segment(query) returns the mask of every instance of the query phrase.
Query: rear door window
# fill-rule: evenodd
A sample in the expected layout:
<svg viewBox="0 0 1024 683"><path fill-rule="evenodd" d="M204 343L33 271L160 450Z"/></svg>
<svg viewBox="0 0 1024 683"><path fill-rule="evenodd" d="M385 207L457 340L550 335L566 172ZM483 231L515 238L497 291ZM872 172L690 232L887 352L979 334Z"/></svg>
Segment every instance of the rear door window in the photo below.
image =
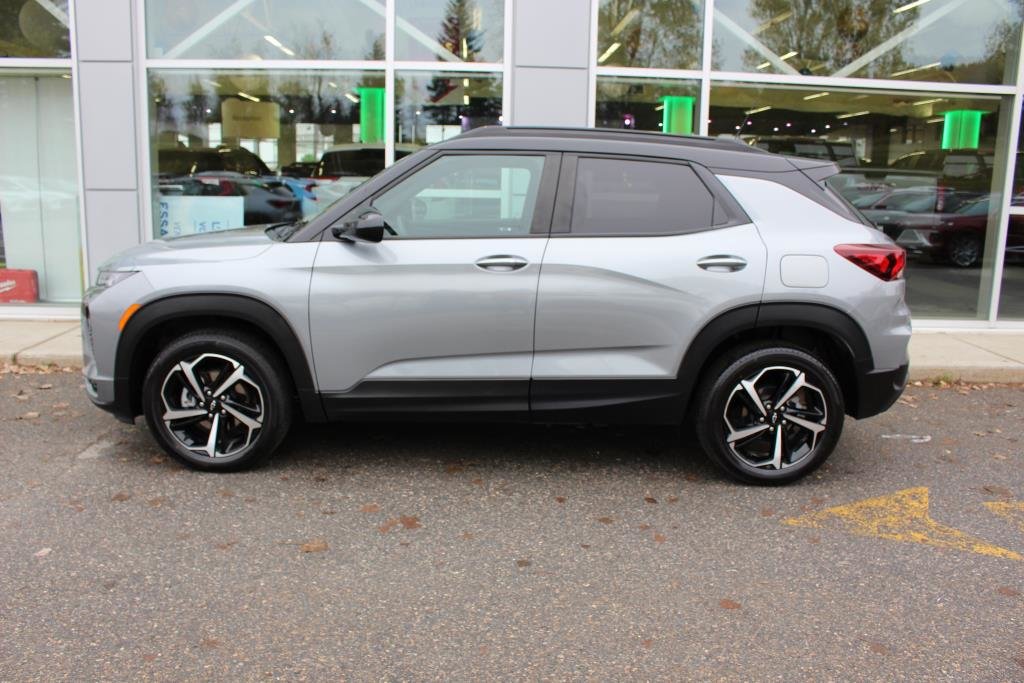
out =
<svg viewBox="0 0 1024 683"><path fill-rule="evenodd" d="M691 167L685 164L622 159L580 157L577 163L570 233L587 235L669 235L708 229L713 223L715 198Z"/></svg>

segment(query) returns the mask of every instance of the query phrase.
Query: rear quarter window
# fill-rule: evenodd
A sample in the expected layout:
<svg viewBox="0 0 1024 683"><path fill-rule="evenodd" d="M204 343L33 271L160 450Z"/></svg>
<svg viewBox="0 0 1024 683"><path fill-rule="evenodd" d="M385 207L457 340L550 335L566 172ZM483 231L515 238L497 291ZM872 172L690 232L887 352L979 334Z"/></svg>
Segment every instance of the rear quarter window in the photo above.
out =
<svg viewBox="0 0 1024 683"><path fill-rule="evenodd" d="M690 167L682 164L619 159L582 157L578 161L575 184L570 232L574 234L593 235L666 235L704 230L712 227L715 201L713 195Z"/></svg>

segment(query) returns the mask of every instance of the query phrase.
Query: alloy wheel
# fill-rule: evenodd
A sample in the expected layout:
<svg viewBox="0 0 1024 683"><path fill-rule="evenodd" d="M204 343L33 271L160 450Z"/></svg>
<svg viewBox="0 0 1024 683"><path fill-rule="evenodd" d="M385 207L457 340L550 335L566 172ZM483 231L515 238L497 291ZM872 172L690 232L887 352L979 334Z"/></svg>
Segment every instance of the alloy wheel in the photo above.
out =
<svg viewBox="0 0 1024 683"><path fill-rule="evenodd" d="M242 363L225 355L204 353L190 360L182 361L171 367L164 379L160 393L164 410L161 418L169 434L185 449L210 458L225 458L238 454L252 444L262 428L265 412L264 394L258 382L251 377Z"/></svg>
<svg viewBox="0 0 1024 683"><path fill-rule="evenodd" d="M786 366L770 366L738 382L728 397L723 415L726 444L733 454L748 466L760 469L779 470L791 467L805 460L814 450L827 426L828 414L827 403L824 392L809 382L805 371Z"/></svg>

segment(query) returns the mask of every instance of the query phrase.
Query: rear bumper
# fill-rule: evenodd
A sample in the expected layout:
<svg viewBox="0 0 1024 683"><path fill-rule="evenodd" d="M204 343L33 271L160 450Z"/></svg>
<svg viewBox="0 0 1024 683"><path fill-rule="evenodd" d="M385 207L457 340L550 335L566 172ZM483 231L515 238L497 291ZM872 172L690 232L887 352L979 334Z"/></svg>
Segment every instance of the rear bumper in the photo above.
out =
<svg viewBox="0 0 1024 683"><path fill-rule="evenodd" d="M907 384L909 372L909 363L892 370L871 371L862 375L859 382L857 404L848 408L850 415L855 418L861 419L873 416L888 410L901 395Z"/></svg>

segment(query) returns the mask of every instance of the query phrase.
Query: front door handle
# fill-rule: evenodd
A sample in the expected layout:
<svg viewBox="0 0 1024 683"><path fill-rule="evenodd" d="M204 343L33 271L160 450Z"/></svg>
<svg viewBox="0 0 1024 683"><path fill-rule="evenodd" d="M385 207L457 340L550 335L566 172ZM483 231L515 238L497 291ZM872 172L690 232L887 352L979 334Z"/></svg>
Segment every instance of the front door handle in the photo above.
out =
<svg viewBox="0 0 1024 683"><path fill-rule="evenodd" d="M735 272L743 269L747 266L747 261L741 257L732 255L711 255L698 260L697 265L701 268L713 272Z"/></svg>
<svg viewBox="0 0 1024 683"><path fill-rule="evenodd" d="M512 255L494 255L478 259L474 264L479 268L493 272L509 272L518 270L527 266L529 261L521 257Z"/></svg>

